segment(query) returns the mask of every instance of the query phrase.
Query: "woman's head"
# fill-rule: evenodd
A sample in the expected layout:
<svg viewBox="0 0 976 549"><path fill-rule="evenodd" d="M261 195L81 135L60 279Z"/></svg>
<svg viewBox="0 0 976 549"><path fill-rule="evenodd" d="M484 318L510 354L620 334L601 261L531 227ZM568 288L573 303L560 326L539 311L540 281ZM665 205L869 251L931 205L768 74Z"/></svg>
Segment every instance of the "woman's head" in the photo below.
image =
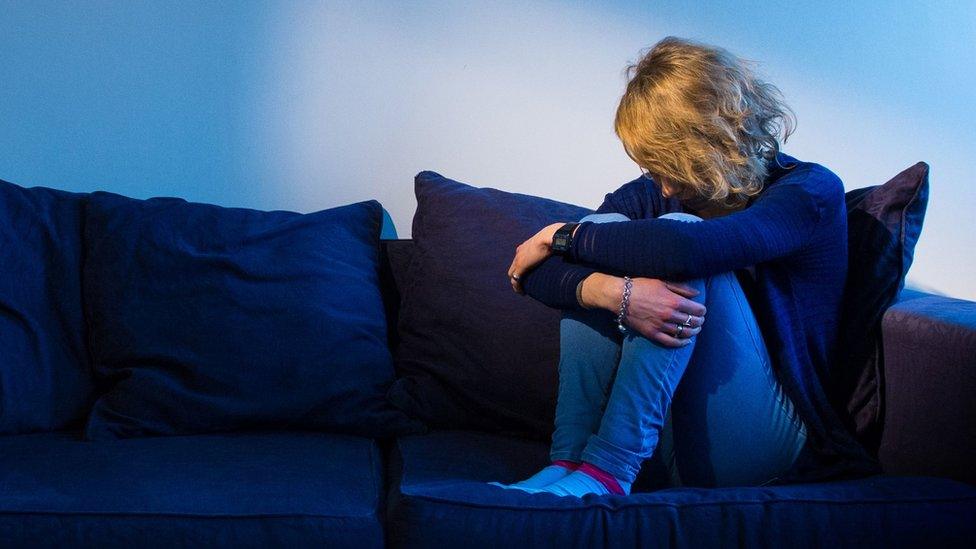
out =
<svg viewBox="0 0 976 549"><path fill-rule="evenodd" d="M751 69L752 62L737 57L724 49L674 37L666 37L646 51L637 62L625 68L629 81L616 113L615 130L631 158L680 197L731 209L743 206L750 197L759 193L768 174L766 162L774 157L795 128L795 118L776 87L757 78Z"/></svg>

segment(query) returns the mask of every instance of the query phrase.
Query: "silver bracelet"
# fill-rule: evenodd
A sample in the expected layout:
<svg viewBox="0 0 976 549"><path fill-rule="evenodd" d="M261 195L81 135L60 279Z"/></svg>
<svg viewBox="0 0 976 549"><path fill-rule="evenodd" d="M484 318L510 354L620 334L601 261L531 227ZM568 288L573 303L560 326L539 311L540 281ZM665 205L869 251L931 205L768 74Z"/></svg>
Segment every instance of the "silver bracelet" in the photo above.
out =
<svg viewBox="0 0 976 549"><path fill-rule="evenodd" d="M623 321L626 316L632 286L632 280L629 276L624 276L625 284L621 301L620 311L616 319L618 329L623 333L627 333L627 328L623 325Z"/></svg>

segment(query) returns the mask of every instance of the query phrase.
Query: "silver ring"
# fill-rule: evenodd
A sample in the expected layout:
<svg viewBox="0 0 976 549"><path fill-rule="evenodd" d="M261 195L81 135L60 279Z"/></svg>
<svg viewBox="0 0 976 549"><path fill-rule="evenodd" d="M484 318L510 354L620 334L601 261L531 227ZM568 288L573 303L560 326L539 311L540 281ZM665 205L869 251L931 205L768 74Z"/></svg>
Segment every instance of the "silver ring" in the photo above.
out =
<svg viewBox="0 0 976 549"><path fill-rule="evenodd" d="M678 324L676 333L674 337L677 338L679 338L682 331L684 327L684 325L679 325Z"/></svg>
<svg viewBox="0 0 976 549"><path fill-rule="evenodd" d="M519 280L519 275L515 274L514 274L510 276L512 279Z"/></svg>
<svg viewBox="0 0 976 549"><path fill-rule="evenodd" d="M694 315L688 314L688 318L687 319L683 324L685 326L691 327L691 320L693 316Z"/></svg>

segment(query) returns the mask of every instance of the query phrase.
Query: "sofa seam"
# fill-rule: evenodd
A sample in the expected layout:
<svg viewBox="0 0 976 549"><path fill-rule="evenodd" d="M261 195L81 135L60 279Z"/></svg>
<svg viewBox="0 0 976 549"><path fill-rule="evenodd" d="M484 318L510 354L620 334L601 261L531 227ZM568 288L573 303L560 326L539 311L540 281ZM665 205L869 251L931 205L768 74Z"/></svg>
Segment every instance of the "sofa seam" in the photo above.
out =
<svg viewBox="0 0 976 549"><path fill-rule="evenodd" d="M375 513L380 522L383 522L380 512L383 502L382 494L375 475L373 474L376 470L375 453L379 451L378 443L375 440L370 442L369 449L370 475L372 488L371 493L375 495L374 503L372 507L376 510ZM378 474L384 474L381 469Z"/></svg>
<svg viewBox="0 0 976 549"><path fill-rule="evenodd" d="M375 513L348 515L304 514L297 513L283 514L255 514L251 515L239 514L216 515L162 512L158 513L146 512L107 512L41 511L27 510L23 511L11 510L1 510L0 516L19 515L96 517L129 517L190 518L231 520L248 519L260 520L271 519L305 518L338 519L365 518L372 517L377 518Z"/></svg>
<svg viewBox="0 0 976 549"><path fill-rule="evenodd" d="M611 512L617 512L636 508L661 507L677 509L703 507L724 507L728 504L737 505L778 505L798 503L803 504L838 505L861 505L865 504L878 505L883 505L913 503L947 503L971 501L976 502L976 496L961 496L954 498L920 499L888 500L842 500L830 501L806 499L771 501L738 501L722 503L715 502L683 503L652 502L644 503L627 503L615 506L611 506L607 504L595 503L584 507L570 508L538 508L519 506L497 505L486 505L466 503L459 503L434 497L418 495L413 496L402 494L406 497L412 497L429 501L461 508L495 509L527 512L542 511L577 512L597 508Z"/></svg>

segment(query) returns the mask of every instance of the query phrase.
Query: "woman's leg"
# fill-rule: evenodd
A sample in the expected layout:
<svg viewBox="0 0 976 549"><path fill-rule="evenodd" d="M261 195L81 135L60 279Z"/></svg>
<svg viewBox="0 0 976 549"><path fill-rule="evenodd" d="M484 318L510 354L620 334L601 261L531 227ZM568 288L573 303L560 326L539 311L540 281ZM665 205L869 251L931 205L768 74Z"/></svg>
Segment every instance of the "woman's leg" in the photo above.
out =
<svg viewBox="0 0 976 549"><path fill-rule="evenodd" d="M580 462L583 449L588 439L599 427L620 358L622 335L616 327L613 313L604 309L589 309L580 311L573 310L565 311L560 322L560 342L559 381L555 420L550 456L551 461L564 460ZM629 220L625 215L612 213L608 214L593 214L583 217L581 221L605 222Z"/></svg>
<svg viewBox="0 0 976 549"><path fill-rule="evenodd" d="M654 453L663 434L673 394L693 353L698 338L694 337L688 345L681 347L667 347L650 340L630 328L622 341L620 361L608 401L597 432L590 436L582 454L583 461L594 465L613 476L626 492L636 478L642 463ZM711 325L711 311L707 299L706 279L696 279L684 282L700 292L692 300L705 304L708 311L706 315L707 323ZM663 217L692 221L699 218L686 214L667 214ZM703 326L702 333L709 329Z"/></svg>
<svg viewBox="0 0 976 549"><path fill-rule="evenodd" d="M565 311L560 322L560 359L558 368L559 382L553 434L549 457L552 461L563 460L580 462L582 451L590 435L598 430L620 355L622 334L616 329L612 315L609 311L592 309L583 311Z"/></svg>
<svg viewBox="0 0 976 549"><path fill-rule="evenodd" d="M591 436L582 454L583 460L600 468L629 488L642 463L655 451L669 406L672 417L677 468L684 485L752 485L768 481L790 466L805 441L805 430L769 369L769 358L754 318L733 272L686 282L700 291L694 299L707 305L706 325L690 344L681 348L664 347L632 331L624 337L618 369L598 432ZM693 222L701 219L685 213L662 216Z"/></svg>
<svg viewBox="0 0 976 549"><path fill-rule="evenodd" d="M671 410L674 433L675 460L682 484L688 486L755 486L771 481L791 466L806 442L806 427L796 413L792 402L785 394L772 369L770 356L752 310L734 273L724 273L708 280L707 325L698 335L694 353L675 394Z"/></svg>
<svg viewBox="0 0 976 549"><path fill-rule="evenodd" d="M588 438L599 426L620 355L622 335L616 327L613 313L604 309L564 310L560 323L560 358L558 367L559 381L550 456L552 464L526 479L509 485L491 483L499 486L525 489L540 488L569 474L572 470L562 465L579 464L581 453ZM580 221L604 222L628 220L622 213L589 214Z"/></svg>

